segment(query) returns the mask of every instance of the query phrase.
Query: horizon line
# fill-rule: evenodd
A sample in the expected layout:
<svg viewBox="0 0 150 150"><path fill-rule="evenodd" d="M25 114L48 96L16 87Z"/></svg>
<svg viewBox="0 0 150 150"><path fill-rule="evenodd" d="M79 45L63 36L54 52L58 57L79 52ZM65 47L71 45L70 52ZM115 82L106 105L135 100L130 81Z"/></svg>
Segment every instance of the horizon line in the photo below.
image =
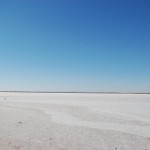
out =
<svg viewBox="0 0 150 150"><path fill-rule="evenodd" d="M86 93L89 94L87 93L91 94L89 93L94 94L150 94L150 92L94 92L90 91L92 92L82 91L19 91L15 90L17 91L0 91L0 93L4 92L5 93L9 93L7 92L14 93Z"/></svg>

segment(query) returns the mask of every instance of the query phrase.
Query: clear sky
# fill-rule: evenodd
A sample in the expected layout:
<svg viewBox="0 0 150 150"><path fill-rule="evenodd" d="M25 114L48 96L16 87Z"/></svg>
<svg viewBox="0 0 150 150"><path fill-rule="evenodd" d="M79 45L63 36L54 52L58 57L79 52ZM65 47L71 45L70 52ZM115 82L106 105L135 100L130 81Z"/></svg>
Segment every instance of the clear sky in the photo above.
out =
<svg viewBox="0 0 150 150"><path fill-rule="evenodd" d="M75 0L5 0L0 0L0 90L18 90L63 91L110 91L133 92L150 92L150 2L146 0Z"/></svg>

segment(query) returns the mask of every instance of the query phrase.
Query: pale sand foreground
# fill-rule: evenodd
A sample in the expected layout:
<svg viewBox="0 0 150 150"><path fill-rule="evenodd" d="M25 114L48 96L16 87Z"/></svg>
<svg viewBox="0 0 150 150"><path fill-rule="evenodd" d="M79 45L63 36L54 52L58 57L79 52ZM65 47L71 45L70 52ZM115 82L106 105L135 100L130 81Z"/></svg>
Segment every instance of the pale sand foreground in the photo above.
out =
<svg viewBox="0 0 150 150"><path fill-rule="evenodd" d="M150 95L119 94L45 94L39 93L35 94L19 93L0 93L0 150L150 150Z"/></svg>

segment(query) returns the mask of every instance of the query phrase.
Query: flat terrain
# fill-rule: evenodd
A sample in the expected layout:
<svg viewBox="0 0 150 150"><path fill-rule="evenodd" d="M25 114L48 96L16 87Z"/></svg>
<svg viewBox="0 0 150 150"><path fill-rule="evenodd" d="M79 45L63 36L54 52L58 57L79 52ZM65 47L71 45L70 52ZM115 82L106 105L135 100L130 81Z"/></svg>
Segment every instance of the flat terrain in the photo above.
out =
<svg viewBox="0 0 150 150"><path fill-rule="evenodd" d="M3 93L1 91L0 96L0 150L150 150L150 94L96 94L58 93L11 93L7 92Z"/></svg>

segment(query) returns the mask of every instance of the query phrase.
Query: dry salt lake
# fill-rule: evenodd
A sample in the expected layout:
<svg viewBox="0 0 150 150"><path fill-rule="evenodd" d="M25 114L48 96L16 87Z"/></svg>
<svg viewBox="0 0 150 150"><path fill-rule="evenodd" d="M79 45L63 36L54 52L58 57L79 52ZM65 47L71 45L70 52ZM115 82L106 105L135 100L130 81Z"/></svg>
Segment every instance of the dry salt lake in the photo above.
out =
<svg viewBox="0 0 150 150"><path fill-rule="evenodd" d="M150 94L108 94L86 93L26 93L4 92L0 92L0 150L72 150L150 150Z"/></svg>

